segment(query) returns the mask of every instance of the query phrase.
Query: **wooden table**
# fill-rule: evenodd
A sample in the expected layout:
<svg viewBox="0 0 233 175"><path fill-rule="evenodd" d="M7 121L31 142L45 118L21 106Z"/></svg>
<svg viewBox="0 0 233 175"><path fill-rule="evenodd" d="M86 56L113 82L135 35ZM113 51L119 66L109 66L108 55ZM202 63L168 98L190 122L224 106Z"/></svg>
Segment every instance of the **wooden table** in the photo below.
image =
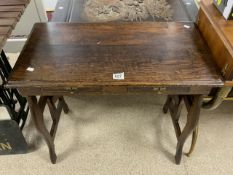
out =
<svg viewBox="0 0 233 175"><path fill-rule="evenodd" d="M197 24L212 53L215 61L221 72L224 79L225 84L224 88L218 90L214 90L210 95L215 97L213 99L209 104L209 108L216 108L223 100L227 100L232 99L233 95L233 89L230 93L231 88L233 85L233 21L225 20L224 18L214 5L212 0L202 0L200 4L200 8L198 16Z"/></svg>
<svg viewBox="0 0 233 175"><path fill-rule="evenodd" d="M63 95L94 94L123 94L146 93L162 94L169 95L166 103L164 106L164 112L170 111L178 140L175 160L178 165L181 160L183 146L187 138L197 126L203 97L204 95L208 94L213 87L221 87L223 83L210 54L208 49L198 31L192 23L177 23L173 22L167 23L146 23L94 23L90 24L80 23L42 23L36 24L30 37L16 64L10 77L7 86L11 88L18 88L21 93L27 97L32 115L37 129L43 136L49 148L50 156L52 163L56 163L56 156L54 146L54 140L61 111L68 112L68 107L65 102ZM182 133L179 124L179 119L182 99L184 100L188 112L186 125ZM43 113L46 103L50 110L53 121L53 125L50 132L46 129L43 117ZM113 74L124 73L124 79L120 80L113 79ZM54 106L56 100L59 100L58 106ZM35 97L40 95L40 100Z"/></svg>

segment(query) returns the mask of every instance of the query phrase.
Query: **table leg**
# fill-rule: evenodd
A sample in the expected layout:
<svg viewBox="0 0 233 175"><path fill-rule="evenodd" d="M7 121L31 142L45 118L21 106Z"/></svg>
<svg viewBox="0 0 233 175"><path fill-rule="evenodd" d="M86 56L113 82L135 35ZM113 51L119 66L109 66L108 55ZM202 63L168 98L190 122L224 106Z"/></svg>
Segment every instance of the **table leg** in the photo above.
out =
<svg viewBox="0 0 233 175"><path fill-rule="evenodd" d="M203 95L194 95L193 98L192 103L188 111L187 120L186 124L178 139L177 147L176 151L175 160L177 164L180 164L181 159L182 155L183 147L185 142L188 137L197 127L199 119L200 111L202 105L203 99Z"/></svg>
<svg viewBox="0 0 233 175"><path fill-rule="evenodd" d="M194 150L196 143L198 135L198 125L197 127L193 132L192 137L192 141L190 149L188 153L186 153L186 156L190 157L192 153Z"/></svg>
<svg viewBox="0 0 233 175"><path fill-rule="evenodd" d="M179 125L179 121L182 107L181 101L182 103L183 96L171 95L170 94L167 98L167 100L163 108L164 113L167 113L168 109L170 112L171 118L172 120L176 135L177 139L179 138L181 134L181 130Z"/></svg>
<svg viewBox="0 0 233 175"><path fill-rule="evenodd" d="M172 99L170 95L168 95L167 99L163 107L163 112L166 114L168 112L170 103L171 103L171 99Z"/></svg>
<svg viewBox="0 0 233 175"><path fill-rule="evenodd" d="M64 99L65 98L61 96L60 98L59 96L59 98L62 103L62 107L65 114L66 114L70 111L68 106Z"/></svg>
<svg viewBox="0 0 233 175"><path fill-rule="evenodd" d="M50 157L52 163L56 163L57 155L56 157L55 149L54 140L59 121L62 109L66 112L70 111L69 110L67 105L65 102L63 97L58 97L59 102L58 103L57 107L56 108L55 101L51 96L41 96L38 102L36 96L29 96L27 98L32 117L34 121L36 128L41 135L42 135L45 140L47 144L49 149ZM47 129L45 125L43 113L45 108L46 104L50 107L49 108L53 122L50 132Z"/></svg>
<svg viewBox="0 0 233 175"><path fill-rule="evenodd" d="M56 133L57 129L60 118L60 117L62 110L66 113L68 113L69 109L66 103L65 102L63 97L60 97L56 98L56 96L54 101L54 97L48 97L47 102L50 112L53 122L50 132L50 134L54 140ZM56 108L55 103L58 99L59 102L57 107Z"/></svg>

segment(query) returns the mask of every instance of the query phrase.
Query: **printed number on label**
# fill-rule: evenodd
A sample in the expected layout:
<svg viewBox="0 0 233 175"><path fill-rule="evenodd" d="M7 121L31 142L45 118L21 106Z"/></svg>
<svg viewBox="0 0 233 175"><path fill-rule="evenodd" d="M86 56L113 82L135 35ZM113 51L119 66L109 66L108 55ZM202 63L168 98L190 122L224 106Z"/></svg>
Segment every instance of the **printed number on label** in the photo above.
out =
<svg viewBox="0 0 233 175"><path fill-rule="evenodd" d="M114 73L113 75L113 79L116 80L124 80L124 72L120 73Z"/></svg>

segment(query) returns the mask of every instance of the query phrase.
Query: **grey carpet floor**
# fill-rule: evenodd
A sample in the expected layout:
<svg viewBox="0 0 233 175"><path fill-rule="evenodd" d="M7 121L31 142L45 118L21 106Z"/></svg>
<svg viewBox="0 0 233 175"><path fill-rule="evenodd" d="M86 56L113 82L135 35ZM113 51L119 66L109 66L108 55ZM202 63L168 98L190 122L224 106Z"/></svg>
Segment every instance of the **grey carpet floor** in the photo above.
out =
<svg viewBox="0 0 233 175"><path fill-rule="evenodd" d="M162 114L162 105L165 100L164 96L139 95L137 96L90 96L66 97L67 102L71 110L69 114L62 114L55 142L58 160L56 165L50 164L47 146L35 130L29 114L27 126L23 129L23 133L29 145L30 150L28 154L20 155L0 156L0 175L7 175L23 174L42 175L50 174L61 175L69 175L73 174L80 175L144 175L167 174L188 175L209 174L214 175L233 174L233 113L232 102L226 102L215 111L210 111L202 110L201 115L199 136L196 148L193 155L189 158L184 155L180 166L174 164L174 155L176 147L176 140L171 120L169 114ZM50 126L50 121L47 109L45 115L46 123ZM182 110L182 123L186 122L185 121L186 110ZM188 151L190 139L186 145L184 150Z"/></svg>

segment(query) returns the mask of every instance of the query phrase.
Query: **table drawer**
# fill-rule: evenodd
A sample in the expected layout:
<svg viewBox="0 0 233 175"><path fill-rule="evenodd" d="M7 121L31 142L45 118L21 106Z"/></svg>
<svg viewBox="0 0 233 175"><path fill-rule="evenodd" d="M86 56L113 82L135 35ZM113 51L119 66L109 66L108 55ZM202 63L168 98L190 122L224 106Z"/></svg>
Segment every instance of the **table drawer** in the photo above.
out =
<svg viewBox="0 0 233 175"><path fill-rule="evenodd" d="M148 93L165 94L183 94L181 93L188 94L190 91L190 87L170 87L160 86L162 87L158 86L140 86L138 87L128 87L128 92L131 93Z"/></svg>
<svg viewBox="0 0 233 175"><path fill-rule="evenodd" d="M116 94L127 93L127 87L125 86L98 86L94 87L87 87L71 88L66 88L67 91L71 94Z"/></svg>

